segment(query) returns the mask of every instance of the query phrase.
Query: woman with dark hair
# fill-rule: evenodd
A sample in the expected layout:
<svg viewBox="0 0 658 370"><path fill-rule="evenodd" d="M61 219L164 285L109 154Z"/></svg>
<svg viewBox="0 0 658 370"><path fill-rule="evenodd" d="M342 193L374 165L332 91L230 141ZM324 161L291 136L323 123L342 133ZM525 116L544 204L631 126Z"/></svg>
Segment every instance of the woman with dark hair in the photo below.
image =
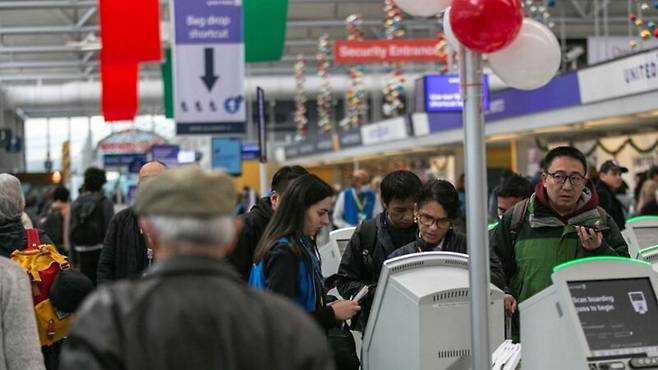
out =
<svg viewBox="0 0 658 370"><path fill-rule="evenodd" d="M338 326L340 322L351 318L361 307L353 300L339 300L326 305L324 281L321 271L319 254L315 242L315 237L321 228L329 224L329 212L335 190L315 175L307 174L294 180L284 194L277 209L267 227L255 251L254 262L249 281L250 285L257 288L267 289L290 298L306 311L312 314L321 326L327 329Z"/></svg>
<svg viewBox="0 0 658 370"><path fill-rule="evenodd" d="M391 258L413 253L436 251L445 251L462 253L467 254L466 236L453 230L453 223L459 213L459 197L456 189L448 181L435 179L429 181L425 184L416 201L415 210L415 221L418 225L418 235L415 241L394 251L388 258Z"/></svg>

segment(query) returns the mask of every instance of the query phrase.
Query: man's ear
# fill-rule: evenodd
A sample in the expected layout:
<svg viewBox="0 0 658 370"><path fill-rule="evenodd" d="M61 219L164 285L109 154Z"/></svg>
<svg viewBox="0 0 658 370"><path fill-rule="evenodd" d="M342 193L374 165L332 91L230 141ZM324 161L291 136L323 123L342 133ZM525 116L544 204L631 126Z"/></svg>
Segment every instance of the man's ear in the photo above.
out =
<svg viewBox="0 0 658 370"><path fill-rule="evenodd" d="M144 217L139 217L139 225L143 234L148 248L150 248L155 252L157 251L159 244L159 237L152 223L148 218Z"/></svg>

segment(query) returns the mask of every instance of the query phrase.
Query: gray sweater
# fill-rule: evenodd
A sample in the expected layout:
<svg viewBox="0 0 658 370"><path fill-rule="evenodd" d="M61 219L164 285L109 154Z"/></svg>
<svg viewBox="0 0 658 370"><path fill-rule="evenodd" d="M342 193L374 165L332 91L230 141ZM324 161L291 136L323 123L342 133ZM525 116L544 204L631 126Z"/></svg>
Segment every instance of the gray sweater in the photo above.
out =
<svg viewBox="0 0 658 370"><path fill-rule="evenodd" d="M19 265L4 257L0 257L0 325L1 329L0 344L0 370L41 370L45 369L39 341L29 279L27 274Z"/></svg>

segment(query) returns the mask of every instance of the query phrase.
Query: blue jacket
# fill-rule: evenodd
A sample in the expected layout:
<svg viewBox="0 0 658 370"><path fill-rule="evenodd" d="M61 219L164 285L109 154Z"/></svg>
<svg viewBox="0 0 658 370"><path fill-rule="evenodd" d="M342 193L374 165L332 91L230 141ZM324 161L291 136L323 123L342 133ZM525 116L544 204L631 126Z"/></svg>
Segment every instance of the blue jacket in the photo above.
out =
<svg viewBox="0 0 658 370"><path fill-rule="evenodd" d="M344 212L343 217L346 222L353 225L358 225L362 220L373 218L373 213L377 199L376 194L372 191L366 191L364 199L363 209L360 210L355 199L356 191L353 187L345 190L344 201ZM362 213L361 217L358 213Z"/></svg>

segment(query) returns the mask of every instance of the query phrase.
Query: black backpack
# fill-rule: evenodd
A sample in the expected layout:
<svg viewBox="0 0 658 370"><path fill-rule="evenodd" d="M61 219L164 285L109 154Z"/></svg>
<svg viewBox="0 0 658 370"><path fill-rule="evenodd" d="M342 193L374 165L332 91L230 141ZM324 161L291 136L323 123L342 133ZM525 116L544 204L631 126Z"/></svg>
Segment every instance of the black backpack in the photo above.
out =
<svg viewBox="0 0 658 370"><path fill-rule="evenodd" d="M72 213L72 222L70 234L70 240L73 245L88 246L94 246L102 243L105 235L105 219L103 207L103 201L106 199L103 195L98 198L94 197L84 197L73 203L71 211Z"/></svg>

